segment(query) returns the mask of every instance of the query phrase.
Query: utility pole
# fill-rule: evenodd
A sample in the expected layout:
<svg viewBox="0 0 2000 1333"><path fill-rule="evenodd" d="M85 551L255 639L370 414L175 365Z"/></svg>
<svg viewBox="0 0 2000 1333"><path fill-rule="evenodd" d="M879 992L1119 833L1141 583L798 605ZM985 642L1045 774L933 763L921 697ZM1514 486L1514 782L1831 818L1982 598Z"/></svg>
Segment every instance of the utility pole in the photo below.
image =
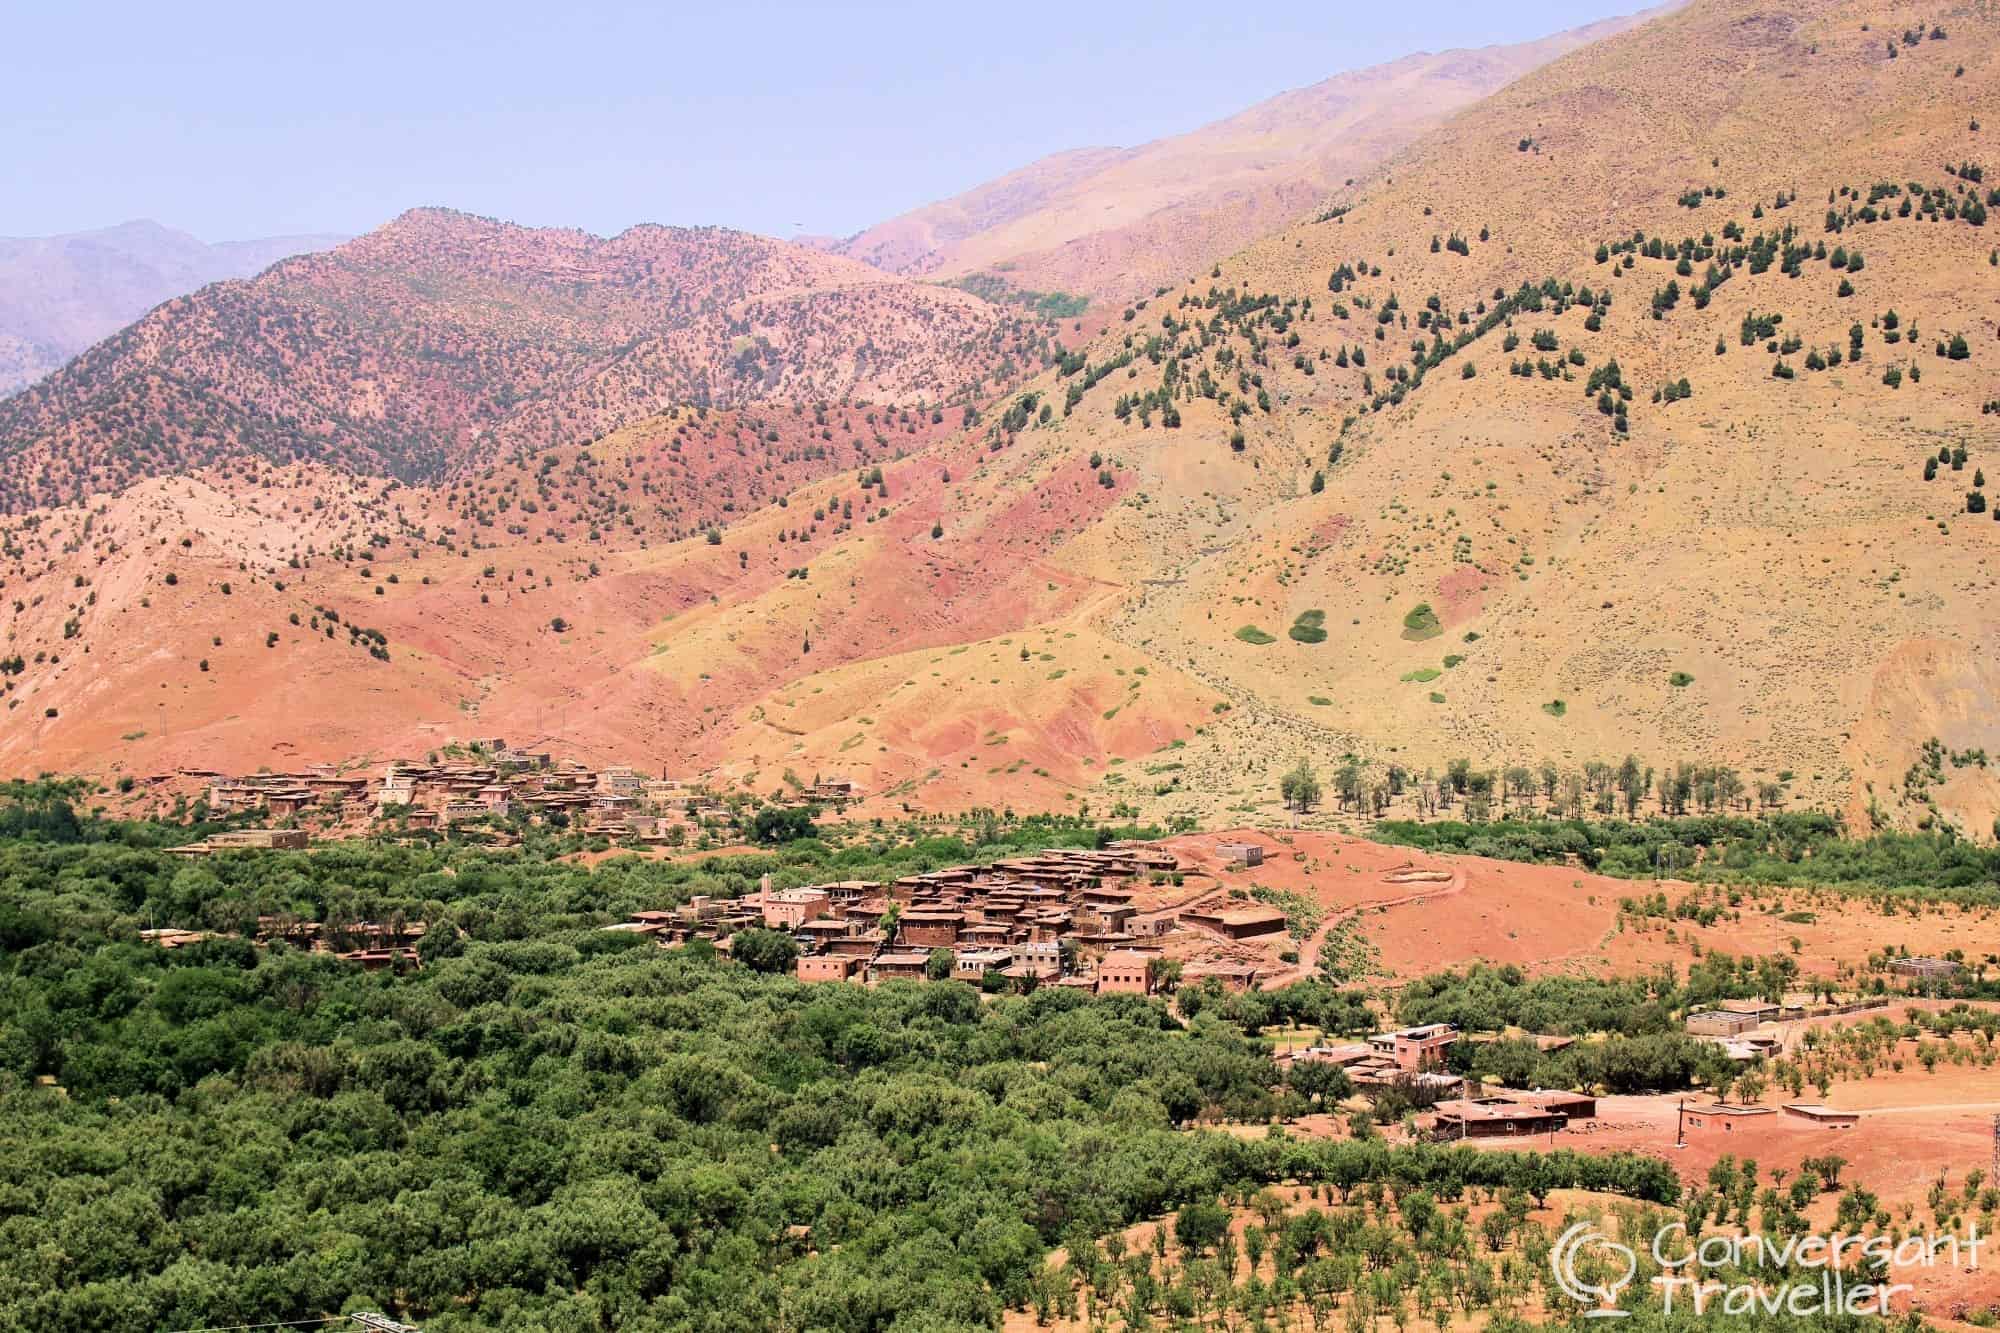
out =
<svg viewBox="0 0 2000 1333"><path fill-rule="evenodd" d="M1683 1148L1687 1147L1684 1132L1685 1098L1677 1100L1677 1123L1675 1148ZM1996 1140L1996 1155L2000 1155L2000 1140ZM2000 1117L1996 1117L1996 1122L2000 1122Z"/></svg>

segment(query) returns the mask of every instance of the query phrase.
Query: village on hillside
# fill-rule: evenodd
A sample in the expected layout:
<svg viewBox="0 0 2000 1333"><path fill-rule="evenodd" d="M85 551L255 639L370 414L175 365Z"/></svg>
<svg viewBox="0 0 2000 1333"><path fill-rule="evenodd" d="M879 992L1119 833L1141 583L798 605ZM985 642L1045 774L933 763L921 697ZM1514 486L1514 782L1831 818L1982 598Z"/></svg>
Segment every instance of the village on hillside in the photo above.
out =
<svg viewBox="0 0 2000 1333"><path fill-rule="evenodd" d="M1230 991L1245 991L1298 970L1269 945L1286 939L1287 914L1227 886L1171 850L1139 842L1098 849L1057 848L983 865L943 868L887 882L851 881L778 889L730 901L701 896L605 928L648 936L664 947L706 940L727 953L737 932L757 926L794 937L799 979L863 982L954 977L996 988L1048 984L1145 995L1211 979ZM648 776L627 765L591 766L509 746L495 736L451 748L470 757L387 764L375 777L317 764L300 771L239 776L185 769L172 779L195 785L207 816L265 820L264 826L227 829L169 851L189 861L240 850L303 850L315 840L370 835L421 839L452 830L499 848L518 843L522 824L562 828L637 849L672 849L746 834L745 821L708 787ZM363 965L415 967L423 923L397 923L393 929L362 923L319 945ZM805 812L846 807L862 795L849 780L816 780L764 808ZM1216 854L1231 866L1258 866L1266 848L1252 841L1217 845ZM296 923L260 922L255 943L312 937ZM197 930L160 930L158 942L173 948L207 937Z"/></svg>
<svg viewBox="0 0 2000 1333"><path fill-rule="evenodd" d="M727 903L699 898L674 911L644 912L605 929L646 933L665 946L705 937L727 952L736 932L757 927L790 935L800 949L794 972L803 981L963 980L990 991L1057 985L1094 993L1147 995L1211 979L1227 991L1247 991L1293 969L1246 943L1284 938L1288 920L1281 910L1232 896L1233 892L1168 848L1140 842L1116 842L1104 849L1054 849L977 866L958 866L915 874L888 883L849 880L773 891L768 875L756 895ZM1261 860L1261 846L1252 843L1220 847L1226 857Z"/></svg>
<svg viewBox="0 0 2000 1333"><path fill-rule="evenodd" d="M882 880L848 879L775 887L769 874L742 896L696 895L681 903L636 911L600 931L645 938L661 948L708 947L727 959L755 941L763 967L771 938L783 940L779 966L806 983L966 983L986 995L1029 992L1044 986L1096 996L1250 995L1315 978L1326 933L1306 898L1262 886L1316 873L1307 852L1280 835L1248 830L1045 850ZM209 815L267 820L266 826L231 828L170 852L192 860L238 850L305 850L315 831L328 838L365 834L417 840L469 830L490 846L513 845L525 824L569 829L659 855L741 831L740 811L708 788L615 765L595 768L489 738L472 740L422 762L391 762L373 777L325 766L244 776L188 770ZM1412 1111L1404 1131L1450 1140L1603 1133L1665 1113L1666 1102L1627 1105L1608 1121L1594 1096L1558 1090L1496 1088L1454 1071L1454 1047L1493 1038L1435 1021L1385 1029L1348 1041L1323 1032L1274 1044L1273 1059L1286 1083L1309 1087L1330 1077L1373 1103ZM1822 989L1722 1000L1686 1014L1682 1029L1745 1071L1797 1054L1810 1029L1881 1012L1887 997ZM269 914L243 933L259 948L282 941L373 970L421 968L425 921L322 923ZM1852 1128L1854 1114L1796 1098L1777 1108L1715 1103L1674 1121L1675 1134L1732 1134L1765 1114L1820 1128ZM1459 873L1406 861L1379 869L1376 906L1413 906L1464 891ZM1911 954L1884 962L1886 977L1913 993L1956 976L1962 965L1951 959ZM766 808L812 811L850 806L863 795L851 781L815 779ZM179 949L222 933L170 928L144 932L163 949ZM1572 1045L1571 1036L1527 1034L1546 1053Z"/></svg>
<svg viewBox="0 0 2000 1333"><path fill-rule="evenodd" d="M549 750L511 748L503 737L484 737L453 745L421 761L393 760L372 776L332 764L312 764L299 771L235 775L190 767L144 779L145 788L160 793L193 794L210 817L265 817L275 828L208 840L179 850L189 857L240 845L293 845L284 836L297 829L331 837L458 830L500 847L519 841L509 825L523 823L560 828L643 846L676 847L699 842L704 832L738 832L728 803L706 786L665 777L649 777L627 764L594 765L554 757ZM774 804L780 808L842 808L863 794L852 781L836 778L806 782Z"/></svg>

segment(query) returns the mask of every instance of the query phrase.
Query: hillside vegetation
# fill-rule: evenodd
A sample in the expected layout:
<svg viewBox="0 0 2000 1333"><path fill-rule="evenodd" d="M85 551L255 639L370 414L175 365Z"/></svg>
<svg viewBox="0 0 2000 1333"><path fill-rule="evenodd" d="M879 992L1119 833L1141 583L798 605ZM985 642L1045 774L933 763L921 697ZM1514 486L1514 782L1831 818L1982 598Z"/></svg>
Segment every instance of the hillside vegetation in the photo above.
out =
<svg viewBox="0 0 2000 1333"><path fill-rule="evenodd" d="M1302 760L1404 791L1431 789L1446 768L1556 774L1545 791L1610 791L1591 772L1712 773L1713 807L1839 809L1852 829L1925 825L1988 840L2000 802L1991 565L2000 245L1982 99L2000 73L1993 24L1978 10L1831 0L1777 11L1745 0L1702 0L1557 58L1450 119L1283 231L1085 324L1031 325L1042 355L994 358L1031 308L882 278L902 298L972 311L986 340L964 377L870 357L895 417L835 396L622 423L651 391L651 352L716 326L702 312L608 360L587 391L542 365L551 341L607 339L625 324L580 316L560 260L598 279L592 310L651 300L647 265L708 265L769 309L835 259L712 234L517 237L547 253L522 299L538 339L481 341L508 402L427 390L365 466L440 475L437 491L372 483L293 502L298 530L276 538L247 519L267 511L242 466L9 525L18 671L0 684L27 725L0 739L12 761L128 771L209 752L257 763L395 753L478 727L769 789L785 769L845 774L899 805L1137 810L1157 820L1280 813L1278 777ZM246 613L222 584L251 585L276 639L202 707L200 627ZM98 366L125 385L146 323L9 407L49 413L53 441L103 419L62 398ZM312 613L335 575L343 622L385 629L392 661L306 667ZM259 283L344 292L353 247L281 266ZM319 299L329 319L400 307L417 268L378 265L362 305ZM117 586L134 629L166 598L168 631L106 637L102 604ZM817 363L800 347L760 392L801 394ZM407 227L455 236L475 223L420 215L361 245L396 245ZM182 542L203 573L166 594L162 557ZM719 403L739 373L735 360L703 381ZM314 438L287 425L271 446L287 458ZM923 366L956 344L925 325ZM1032 374L994 399L994 365ZM405 427L460 402L457 423ZM1305 817L1353 818L1350 801Z"/></svg>
<svg viewBox="0 0 2000 1333"><path fill-rule="evenodd" d="M1995 31L1978 13L1850 3L1787 8L1710 0L1556 60L1457 117L1295 227L1140 302L986 424L987 444L1051 498L1105 471L1122 502L1044 539L1046 561L1105 587L1086 623L1217 691L1231 708L1181 755L1170 793L1121 791L1149 810L1275 802L1277 775L1303 754L1329 766L1345 754L1418 772L1464 753L1492 767L1613 755L1732 764L1746 790L1777 783L1787 799L1844 808L1855 823L1941 821L1989 838L1993 815L1990 601L1996 524L1984 488L2000 276L1980 114L1995 67ZM991 501L945 521L946 536L987 525ZM1310 613L1325 640L1278 634Z"/></svg>
<svg viewBox="0 0 2000 1333"><path fill-rule="evenodd" d="M0 512L70 502L143 479L251 455L272 462L310 461L406 481L433 480L511 449L578 444L672 407L857 398L936 404L996 387L1033 359L1039 326L963 292L909 283L847 260L761 237L714 228L637 227L608 240L573 231L527 229L431 208L417 211L326 254L298 257L248 281L217 284L163 305L28 391L0 403Z"/></svg>
<svg viewBox="0 0 2000 1333"><path fill-rule="evenodd" d="M346 238L328 235L283 236L210 244L151 221L136 221L94 231L32 238L0 238L0 395L9 395L60 366L71 357L144 314L150 307L218 280L249 277L287 256L330 248Z"/></svg>
<svg viewBox="0 0 2000 1333"><path fill-rule="evenodd" d="M1368 1141L1249 1140L1184 1127L1200 1114L1258 1118L1302 1106L1261 1043L1226 1021L1183 1024L1162 999L1092 998L1056 988L988 1003L959 983L818 988L720 959L708 941L665 953L639 937L593 929L637 907L748 893L766 870L791 883L833 873L891 875L975 853L951 837L671 866L626 859L589 871L542 857L357 844L309 855L249 854L188 867L154 848L177 830L83 818L44 792L0 804L0 1159L9 1187L0 1227L17 1254L0 1275L0 1317L9 1327L124 1332L302 1319L317 1311L390 1310L440 1332L519 1328L948 1330L996 1328L1004 1311L1054 1299L1044 1267L1055 1246L1086 1247L1134 1222L1289 1180L1346 1192L1393 1181L1453 1202L1479 1191L1601 1190L1664 1204L1680 1192L1667 1165L1638 1155L1514 1154ZM267 910L327 921L427 917L421 971L366 973L327 955L225 937L168 952L138 936L148 920L240 925ZM1013 845L1067 841L1089 830L1018 829ZM1329 988L1308 982L1288 993L1328 1001Z"/></svg>

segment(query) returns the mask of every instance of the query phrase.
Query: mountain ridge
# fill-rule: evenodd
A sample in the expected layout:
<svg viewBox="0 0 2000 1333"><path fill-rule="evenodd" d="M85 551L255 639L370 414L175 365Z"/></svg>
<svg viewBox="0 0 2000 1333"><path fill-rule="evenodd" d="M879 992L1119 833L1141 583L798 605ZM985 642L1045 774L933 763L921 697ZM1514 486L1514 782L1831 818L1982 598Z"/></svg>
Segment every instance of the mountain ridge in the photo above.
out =
<svg viewBox="0 0 2000 1333"><path fill-rule="evenodd" d="M251 276L290 255L328 248L348 238L333 235L307 234L207 243L146 218L104 228L44 237L0 238L0 397L20 390L160 303L215 281Z"/></svg>
<svg viewBox="0 0 2000 1333"><path fill-rule="evenodd" d="M1416 53L1285 91L1214 122L1135 146L1083 148L1050 155L962 193L867 228L832 248L894 271L949 278L980 272L1001 276L1027 289L1072 291L1111 299L1132 297L1197 270L1308 212L1326 195L1457 110L1560 55L1672 9L1669 5L1596 22L1529 42Z"/></svg>
<svg viewBox="0 0 2000 1333"><path fill-rule="evenodd" d="M2000 807L1991 595L2000 543L1982 472L2000 445L1990 409L2000 283L1981 148L1979 89L2000 81L2000 40L1976 10L1834 0L1777 11L1755 0L1702 0L1548 63L1361 174L1308 217L1129 305L975 412L817 419L810 403L720 429L693 415L605 442L526 440L493 479L456 473L424 489L247 468L148 484L147 506L98 520L77 506L1 526L24 670L0 688L24 712L0 762L145 766L210 753L239 766L392 752L479 729L769 792L784 772L838 774L911 809L1090 808L1161 820L1278 817L1277 776L1302 759L1333 775L1325 822L1411 806L1461 763L1493 777L1503 805L1546 769L1573 810L1619 808L1601 774L1625 756L1704 807L1837 807L1854 827L1947 825L1983 841ZM337 599L344 621L380 626L388 655L331 654L295 627ZM231 582L261 599L247 622L277 638L229 646L219 681L189 665L215 651L198 628L243 614ZM284 682L293 663L346 692L269 706L231 681ZM691 461L706 478L701 505L654 510ZM236 535L281 496L292 517L282 542ZM757 457L773 429L785 459Z"/></svg>
<svg viewBox="0 0 2000 1333"><path fill-rule="evenodd" d="M632 227L609 239L573 229L527 228L443 209L415 209L338 249L279 262L254 279L216 284L168 302L0 406L0 459L15 460L0 488L0 508L21 511L250 453L274 461L323 459L413 482L506 453L595 437L679 404L738 406L762 399L936 402L961 398L1040 356L1043 327L961 291L908 281L845 258L726 228Z"/></svg>
<svg viewBox="0 0 2000 1333"><path fill-rule="evenodd" d="M1731 770L1740 790L1844 810L1852 826L1949 824L1967 837L1991 837L2000 791L1977 755L1991 751L1991 624L1977 597L1998 557L1979 463L1995 441L1989 388L1996 272L1979 156L1978 89L1995 75L1995 34L1974 10L1830 2L1777 13L1751 0L1705 0L1563 57L1468 109L1337 193L1323 211L1170 288L1023 388L1068 409L1053 421L987 422L988 441L1046 488L1108 480L1127 501L1043 533L1042 565L1113 590L1052 628L1103 635L1214 691L1215 719L1163 712L1182 744L1151 789L1102 777L1082 790L1157 818L1274 804L1278 771L1303 757L1333 769L1355 756L1373 789L1458 759L1531 773L1639 754L1658 773ZM863 716L886 729L882 706L837 710L816 663L750 708L779 721L810 705L818 722L786 751L746 737L729 771L837 764ZM1001 541L1006 528L974 504L941 517L947 544ZM918 781L941 754L906 741L897 779ZM739 607L731 623L766 625L777 615L769 598ZM991 639L1033 633L1045 626L1017 618ZM1050 719L1024 707L1012 725L1032 731Z"/></svg>

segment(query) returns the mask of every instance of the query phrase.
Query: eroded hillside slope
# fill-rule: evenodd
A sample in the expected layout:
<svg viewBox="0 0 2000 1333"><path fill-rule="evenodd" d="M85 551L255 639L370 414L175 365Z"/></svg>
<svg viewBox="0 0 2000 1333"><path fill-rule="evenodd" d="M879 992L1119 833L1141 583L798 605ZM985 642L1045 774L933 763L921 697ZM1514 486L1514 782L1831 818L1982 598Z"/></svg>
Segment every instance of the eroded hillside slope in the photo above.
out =
<svg viewBox="0 0 2000 1333"><path fill-rule="evenodd" d="M164 305L0 407L0 512L69 503L141 480L251 456L274 462L317 461L360 474L426 481L513 449L575 444L676 406L843 399L935 404L989 392L1035 361L1042 327L961 291L907 282L838 256L726 229L635 228L608 239L573 231L527 228L426 208L330 252L287 260L251 281L220 283Z"/></svg>
<svg viewBox="0 0 2000 1333"><path fill-rule="evenodd" d="M1632 755L1661 774L1684 762L1732 772L1693 798L1847 804L1857 820L1940 820L1991 837L1995 523L1985 480L2000 424L2000 235L1980 124L2000 75L1993 24L1976 8L1705 0L1554 62L1456 118L1295 226L1144 302L975 419L900 423L815 478L749 468L733 510L663 514L644 488L664 459L629 475L557 450L549 475L523 445L508 519L496 511L504 477L482 478L477 530L392 538L339 568L370 626L397 616L379 710L355 707L351 674L282 699L238 690L171 746L132 740L125 765L196 753L216 737L307 736L298 752L333 758L477 732L559 738L588 752L774 786L783 772L841 774L917 808L1120 804L1162 816L1276 808L1278 773L1304 757L1327 775L1358 759L1357 795L1468 762L1538 776ZM103 755L104 726L69 723L101 678L60 641L82 514L9 537L37 586L38 639L63 653L61 678L31 660L7 697L42 720L7 760ZM520 501L570 475L595 477L607 521L521 519ZM222 540L191 621L237 611L212 589L235 559L275 585L288 556ZM426 524L464 525L469 494L425 500ZM260 663L305 662L285 623Z"/></svg>
<svg viewBox="0 0 2000 1333"><path fill-rule="evenodd" d="M1995 439L1996 235L1979 121L1995 84L1994 29L1978 11L1834 3L1779 9L1732 1L1698 4L1555 62L1466 113L1296 227L1153 300L1035 386L1039 405L993 443L1045 457L1044 485L1106 465L1129 500L1045 542L1049 563L1119 592L1093 602L1087 623L1220 692L1232 708L1147 782L1115 784L1105 794L1171 809L1275 801L1275 774L1303 755L1328 770L1350 753L1370 760L1370 784L1466 758L1489 767L1580 766L1633 753L1662 771L1682 761L1733 768L1745 802L1764 788L1906 822L1939 817L1991 837L1987 676L1970 664L1991 657L1994 524L1983 483Z"/></svg>

